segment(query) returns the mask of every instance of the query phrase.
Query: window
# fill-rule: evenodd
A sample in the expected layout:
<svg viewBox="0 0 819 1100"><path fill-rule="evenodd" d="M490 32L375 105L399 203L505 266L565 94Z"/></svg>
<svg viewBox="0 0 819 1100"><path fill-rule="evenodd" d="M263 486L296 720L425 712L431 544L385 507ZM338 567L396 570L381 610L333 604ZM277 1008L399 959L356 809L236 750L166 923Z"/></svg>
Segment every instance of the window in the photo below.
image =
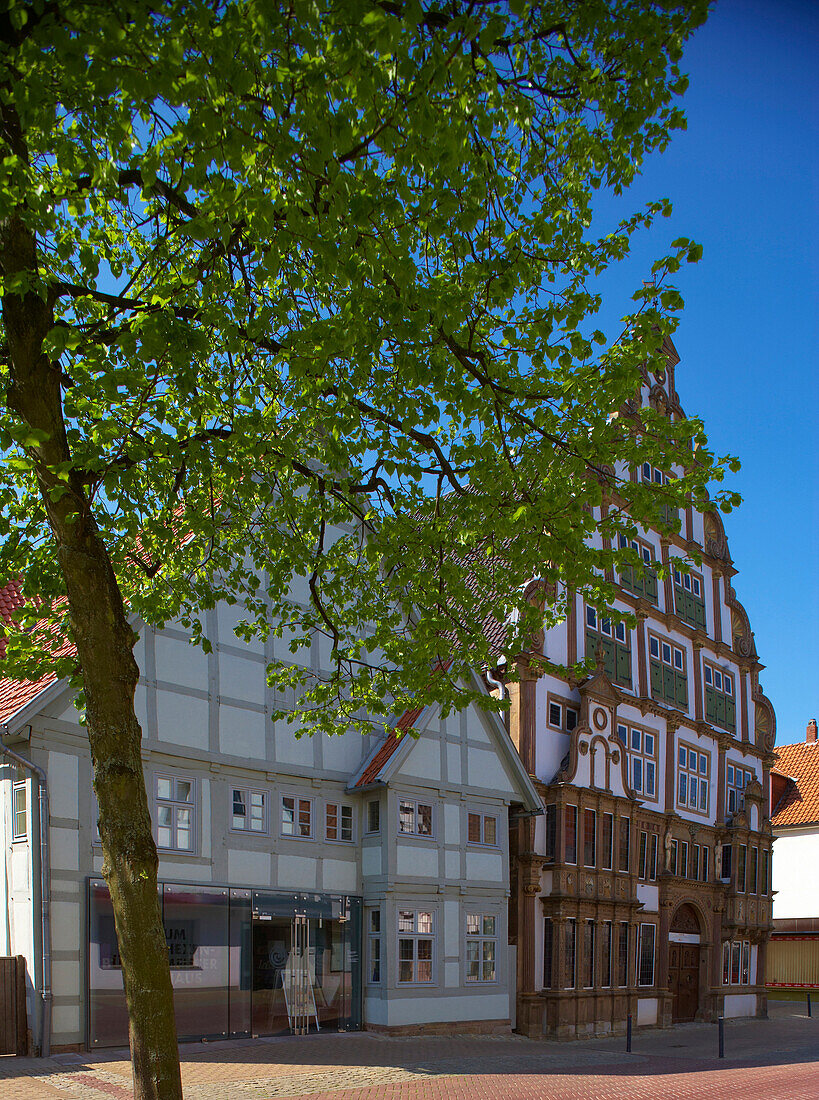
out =
<svg viewBox="0 0 819 1100"><path fill-rule="evenodd" d="M583 826L584 865L588 867L594 867L596 864L596 812L592 809L584 809Z"/></svg>
<svg viewBox="0 0 819 1100"><path fill-rule="evenodd" d="M750 860L748 882L747 889L749 893L757 893L758 887L758 848L751 846L750 853Z"/></svg>
<svg viewBox="0 0 819 1100"><path fill-rule="evenodd" d="M381 982L382 951L381 930L381 913L379 909L373 909L369 911L367 927L368 931L368 960L367 979L369 983L376 984Z"/></svg>
<svg viewBox="0 0 819 1100"><path fill-rule="evenodd" d="M628 872L630 868L630 822L628 817L621 816L619 822L619 871Z"/></svg>
<svg viewBox="0 0 819 1100"><path fill-rule="evenodd" d="M678 870L679 877L686 878L688 877L688 857L689 847L688 842L684 841L679 842L679 872Z"/></svg>
<svg viewBox="0 0 819 1100"><path fill-rule="evenodd" d="M650 682L652 696L678 708L687 709L688 701L685 654L682 648L653 634L649 634L649 650Z"/></svg>
<svg viewBox="0 0 819 1100"><path fill-rule="evenodd" d="M698 574L689 572L683 572L675 566L673 570L675 610L677 616L694 627L705 630L706 622L702 577Z"/></svg>
<svg viewBox="0 0 819 1100"><path fill-rule="evenodd" d="M621 586L637 597L643 597L653 603L657 603L658 592L656 571L651 566L654 556L652 546L640 539L628 539L623 535L619 535L619 549L630 548L635 551L641 562L641 566L622 566L619 570L619 582Z"/></svg>
<svg viewBox="0 0 819 1100"><path fill-rule="evenodd" d="M613 844L614 822L614 815L610 813L604 813L602 827L602 840L601 865L603 869L611 870L613 863Z"/></svg>
<svg viewBox="0 0 819 1100"><path fill-rule="evenodd" d="M641 478L644 483L659 486L667 486L670 481L669 475L648 463L643 463L641 469ZM662 523L674 527L679 526L679 514L678 509L664 502L660 507L660 518Z"/></svg>
<svg viewBox="0 0 819 1100"><path fill-rule="evenodd" d="M332 842L352 842L354 838L353 807L349 805L333 803L327 803L325 807L325 840Z"/></svg>
<svg viewBox="0 0 819 1100"><path fill-rule="evenodd" d="M584 988L592 988L595 984L594 977L595 951L595 924L594 920L587 919L584 923L584 954L583 958L584 980Z"/></svg>
<svg viewBox="0 0 819 1100"><path fill-rule="evenodd" d="M732 846L729 844L723 846L721 860L721 873L720 877L723 879L730 879L732 872Z"/></svg>
<svg viewBox="0 0 819 1100"><path fill-rule="evenodd" d="M638 986L654 986L654 966L655 948L656 926L652 924L640 924L638 931L637 964Z"/></svg>
<svg viewBox="0 0 819 1100"><path fill-rule="evenodd" d="M657 734L624 724L617 723L617 736L626 750L629 784L636 793L641 794L647 799L657 801L657 785L656 781L657 767Z"/></svg>
<svg viewBox="0 0 819 1100"><path fill-rule="evenodd" d="M496 969L497 947L496 927L497 919L494 915L476 914L466 914L466 982L495 982L497 977Z"/></svg>
<svg viewBox="0 0 819 1100"><path fill-rule="evenodd" d="M750 984L750 941L726 941L723 945L723 984L730 985L745 985Z"/></svg>
<svg viewBox="0 0 819 1100"><path fill-rule="evenodd" d="M603 932L601 950L601 966L600 983L602 987L609 988L612 983L612 955L613 925L612 921L604 921L602 928Z"/></svg>
<svg viewBox="0 0 819 1100"><path fill-rule="evenodd" d="M566 933L567 941L565 947L566 971L566 988L574 988L576 984L576 961L577 929L576 920L573 918L569 918L566 923Z"/></svg>
<svg viewBox="0 0 819 1100"><path fill-rule="evenodd" d="M682 809L687 809L702 814L708 814L710 766L710 753L698 749L683 743L678 746L677 775L677 806Z"/></svg>
<svg viewBox="0 0 819 1100"><path fill-rule="evenodd" d="M737 861L736 888L738 892L744 893L746 888L746 877L747 849L747 845L738 845L737 850Z"/></svg>
<svg viewBox="0 0 819 1100"><path fill-rule="evenodd" d="M705 720L732 732L736 731L736 712L734 682L733 675L708 662L704 662L705 704Z"/></svg>
<svg viewBox="0 0 819 1100"><path fill-rule="evenodd" d="M624 987L628 985L628 961L629 939L629 926L628 922L620 922L619 926L618 949L618 987Z"/></svg>
<svg viewBox="0 0 819 1100"><path fill-rule="evenodd" d="M428 911L398 909L398 983L431 984L433 980L433 950L435 934L434 912Z"/></svg>
<svg viewBox="0 0 819 1100"><path fill-rule="evenodd" d="M655 881L657 876L658 835L657 833L652 833L651 838L651 852L649 868L649 877L650 881Z"/></svg>
<svg viewBox="0 0 819 1100"><path fill-rule="evenodd" d="M12 785L12 840L25 840L27 836L27 782L20 770L16 768Z"/></svg>
<svg viewBox="0 0 819 1100"><path fill-rule="evenodd" d="M647 879L648 865L648 835L646 831L641 831L639 841L638 870L638 877L643 880Z"/></svg>
<svg viewBox="0 0 819 1100"><path fill-rule="evenodd" d="M726 771L726 810L728 815L732 814L744 806L744 797L745 787L756 777L753 771L739 764L728 761Z"/></svg>
<svg viewBox="0 0 819 1100"><path fill-rule="evenodd" d="M267 795L263 791L241 788L232 788L232 805L231 830L253 832L264 834L268 832L267 803Z"/></svg>
<svg viewBox="0 0 819 1100"><path fill-rule="evenodd" d="M623 622L613 623L610 618L599 616L595 608L589 605L586 608L586 660L595 661L598 646L602 641L603 649L603 669L612 682L630 687L632 682L631 667L630 634Z"/></svg>
<svg viewBox="0 0 819 1100"><path fill-rule="evenodd" d="M155 780L157 833L157 847L161 849L183 851L194 851L194 841L195 782L191 779L173 777L157 776Z"/></svg>
<svg viewBox="0 0 819 1100"><path fill-rule="evenodd" d="M377 801L370 801L367 805L367 834L375 834L380 832L380 803Z"/></svg>
<svg viewBox="0 0 819 1100"><path fill-rule="evenodd" d="M701 849L701 881L705 882L709 882L709 849L707 846L703 845Z"/></svg>
<svg viewBox="0 0 819 1100"><path fill-rule="evenodd" d="M568 864L577 864L577 807L569 805L565 807L564 832L564 862Z"/></svg>
<svg viewBox="0 0 819 1100"><path fill-rule="evenodd" d="M679 844L678 840L674 839L671 841L669 865L668 869L671 874L676 876L678 872L678 862Z"/></svg>
<svg viewBox="0 0 819 1100"><path fill-rule="evenodd" d="M553 969L554 947L554 924L552 919L547 917L544 921L544 955L543 988L548 989L553 988Z"/></svg>
<svg viewBox="0 0 819 1100"><path fill-rule="evenodd" d="M493 815L487 815L476 812L468 812L468 843L497 847L497 818Z"/></svg>
<svg viewBox="0 0 819 1100"><path fill-rule="evenodd" d="M548 705L549 717L549 725L555 728L570 732L577 726L579 718L579 710L562 702L550 697Z"/></svg>
<svg viewBox="0 0 819 1100"><path fill-rule="evenodd" d="M423 803L402 799L399 804L399 832L407 834L429 837L433 836L433 809L431 804Z"/></svg>
<svg viewBox="0 0 819 1100"><path fill-rule="evenodd" d="M700 847L698 844L694 844L692 848L691 871L691 878L696 881L700 881Z"/></svg>
<svg viewBox="0 0 819 1100"><path fill-rule="evenodd" d="M759 892L762 894L768 894L770 890L769 867L770 869L770 851L764 848L761 853L761 879Z"/></svg>
<svg viewBox="0 0 819 1100"><path fill-rule="evenodd" d="M312 800L308 798L301 798L294 796L282 796L281 835L286 836L308 838L312 838L313 834Z"/></svg>
<svg viewBox="0 0 819 1100"><path fill-rule="evenodd" d="M554 862L556 856L557 808L555 804L550 804L545 807L545 857L548 862Z"/></svg>

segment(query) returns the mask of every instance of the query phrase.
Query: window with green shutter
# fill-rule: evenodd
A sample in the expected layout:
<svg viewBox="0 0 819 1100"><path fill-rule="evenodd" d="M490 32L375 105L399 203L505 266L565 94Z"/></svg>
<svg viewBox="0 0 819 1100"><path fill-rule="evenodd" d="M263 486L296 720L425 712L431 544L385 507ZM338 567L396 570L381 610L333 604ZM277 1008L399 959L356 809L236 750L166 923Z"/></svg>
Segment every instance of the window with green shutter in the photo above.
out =
<svg viewBox="0 0 819 1100"><path fill-rule="evenodd" d="M619 542L620 549L632 548L638 554L642 561L642 567L624 566L618 572L620 585L635 596L644 598L656 605L658 596L657 575L651 564L654 558L653 551L649 544L639 539L628 540L624 535L619 535Z"/></svg>
<svg viewBox="0 0 819 1100"><path fill-rule="evenodd" d="M675 610L677 616L694 627L702 630L706 630L706 621L702 579L699 575L691 573L684 573L674 567L674 588Z"/></svg>
<svg viewBox="0 0 819 1100"><path fill-rule="evenodd" d="M659 699L676 708L688 710L687 678L684 651L678 646L655 635L649 635L649 666L651 691L652 697Z"/></svg>
<svg viewBox="0 0 819 1100"><path fill-rule="evenodd" d="M671 480L667 474L648 463L643 463L641 470L642 481L647 484L651 484L659 487L668 485ZM673 527L679 527L679 509L667 504L662 504L660 512L661 519L664 524Z"/></svg>
<svg viewBox="0 0 819 1100"><path fill-rule="evenodd" d="M733 675L707 662L704 662L705 717L708 722L732 732L736 732L736 715L735 688Z"/></svg>
<svg viewBox="0 0 819 1100"><path fill-rule="evenodd" d="M599 615L594 607L586 605L586 636L585 651L587 660L596 661L598 647L602 642L603 652L603 668L610 680L620 685L630 687L632 683L630 637L630 632L622 622L613 623L610 619Z"/></svg>

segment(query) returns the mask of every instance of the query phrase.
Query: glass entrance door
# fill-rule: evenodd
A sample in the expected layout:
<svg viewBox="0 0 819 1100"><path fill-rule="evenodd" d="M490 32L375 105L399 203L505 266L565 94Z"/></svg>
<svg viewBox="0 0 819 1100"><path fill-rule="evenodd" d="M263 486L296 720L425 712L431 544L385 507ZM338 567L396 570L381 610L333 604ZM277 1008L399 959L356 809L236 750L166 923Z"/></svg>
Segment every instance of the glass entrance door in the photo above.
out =
<svg viewBox="0 0 819 1100"><path fill-rule="evenodd" d="M303 1034L316 1030L354 1030L360 1027L360 969L358 945L360 938L360 904L357 899L324 895L294 897L258 894L254 891L252 934L253 967L251 1001L252 1033L256 1035Z"/></svg>

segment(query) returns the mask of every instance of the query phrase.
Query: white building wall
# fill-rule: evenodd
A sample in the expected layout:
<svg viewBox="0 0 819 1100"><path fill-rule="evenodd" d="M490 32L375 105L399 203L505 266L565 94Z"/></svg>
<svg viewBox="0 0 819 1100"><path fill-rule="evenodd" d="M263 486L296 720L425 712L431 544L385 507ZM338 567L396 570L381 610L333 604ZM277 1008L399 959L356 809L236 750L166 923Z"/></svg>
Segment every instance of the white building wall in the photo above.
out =
<svg viewBox="0 0 819 1100"><path fill-rule="evenodd" d="M814 873L819 849L819 827L789 829L778 834L774 841L772 865L772 887L775 892L772 915L774 920L814 917L819 913L819 875Z"/></svg>

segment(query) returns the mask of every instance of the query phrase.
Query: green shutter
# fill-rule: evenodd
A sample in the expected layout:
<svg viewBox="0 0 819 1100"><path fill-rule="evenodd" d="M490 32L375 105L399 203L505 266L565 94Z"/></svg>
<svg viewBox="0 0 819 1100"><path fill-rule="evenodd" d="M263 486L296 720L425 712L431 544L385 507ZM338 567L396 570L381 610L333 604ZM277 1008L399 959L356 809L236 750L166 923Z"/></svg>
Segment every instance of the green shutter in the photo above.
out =
<svg viewBox="0 0 819 1100"><path fill-rule="evenodd" d="M711 686L705 686L705 717L707 721L713 724L716 720L716 698L715 689Z"/></svg>
<svg viewBox="0 0 819 1100"><path fill-rule="evenodd" d="M650 660L650 674L651 690L653 695L661 696L663 691L663 686L662 667L658 661Z"/></svg>
<svg viewBox="0 0 819 1100"><path fill-rule="evenodd" d="M631 684L631 667L630 650L620 645L616 645L616 672L615 681L620 684Z"/></svg>
<svg viewBox="0 0 819 1100"><path fill-rule="evenodd" d="M603 638L604 650L604 668L606 673L611 680L614 680L616 676L616 668L615 645L613 639Z"/></svg>
<svg viewBox="0 0 819 1100"><path fill-rule="evenodd" d="M675 672L675 702L678 707L687 708L688 703L687 688L687 681L686 677L683 673Z"/></svg>
<svg viewBox="0 0 819 1100"><path fill-rule="evenodd" d="M732 731L735 731L736 725L736 716L735 703L733 698L725 697L725 724L726 728Z"/></svg>
<svg viewBox="0 0 819 1100"><path fill-rule="evenodd" d="M632 591L634 586L633 577L633 572L631 566L624 566L620 572L620 584L629 591Z"/></svg>
<svg viewBox="0 0 819 1100"><path fill-rule="evenodd" d="M596 660L595 655L599 636L595 633L591 631L586 631L586 660Z"/></svg>
<svg viewBox="0 0 819 1100"><path fill-rule="evenodd" d="M699 628L704 630L706 626L706 619L704 601L696 599L694 601L694 625Z"/></svg>
<svg viewBox="0 0 819 1100"><path fill-rule="evenodd" d="M645 577L645 592L646 598L655 603L657 602L657 576L655 570L646 570Z"/></svg>
<svg viewBox="0 0 819 1100"><path fill-rule="evenodd" d="M716 692L716 724L724 728L726 719L725 704L725 698L723 694L719 692Z"/></svg>
<svg viewBox="0 0 819 1100"><path fill-rule="evenodd" d="M684 598L685 594L683 589L679 586L675 585L674 590L674 597L675 611L678 616L682 618L684 617Z"/></svg>
<svg viewBox="0 0 819 1100"><path fill-rule="evenodd" d="M673 704L675 701L675 676L673 668L663 665L663 684L662 695L665 700Z"/></svg>

